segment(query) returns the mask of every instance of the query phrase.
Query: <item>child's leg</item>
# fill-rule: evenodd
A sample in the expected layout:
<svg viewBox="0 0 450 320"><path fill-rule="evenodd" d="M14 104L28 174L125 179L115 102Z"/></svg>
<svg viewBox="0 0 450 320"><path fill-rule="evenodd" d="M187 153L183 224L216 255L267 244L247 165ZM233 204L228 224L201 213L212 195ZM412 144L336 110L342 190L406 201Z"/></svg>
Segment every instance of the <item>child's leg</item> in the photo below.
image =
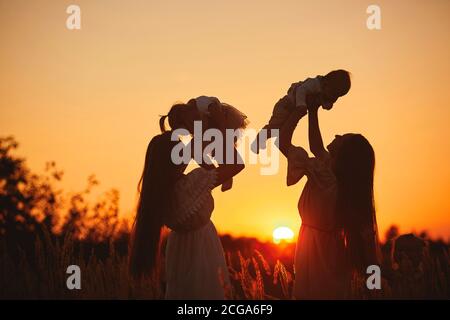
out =
<svg viewBox="0 0 450 320"><path fill-rule="evenodd" d="M271 129L277 129L281 128L281 126L289 116L295 106L288 96L286 95L277 102L274 107L273 113L268 123L262 130L265 130L267 132L261 136L261 131L257 135L251 146L252 151L258 154L260 149L265 149L267 140L271 138Z"/></svg>
<svg viewBox="0 0 450 320"><path fill-rule="evenodd" d="M266 134L268 133L270 134L270 128L268 124L267 124L259 131L255 139L252 143L251 145L251 149L254 153L258 154L260 149L265 149L266 147L266 141L271 137ZM264 134L262 134L264 130L265 131L267 132Z"/></svg>

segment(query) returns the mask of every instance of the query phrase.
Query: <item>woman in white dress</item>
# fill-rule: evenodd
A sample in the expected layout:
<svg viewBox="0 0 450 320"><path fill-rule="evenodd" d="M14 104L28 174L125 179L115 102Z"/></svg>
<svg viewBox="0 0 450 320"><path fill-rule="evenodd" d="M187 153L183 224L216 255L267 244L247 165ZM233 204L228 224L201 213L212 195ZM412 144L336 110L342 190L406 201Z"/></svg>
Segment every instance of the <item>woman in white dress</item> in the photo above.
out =
<svg viewBox="0 0 450 320"><path fill-rule="evenodd" d="M228 181L243 169L244 165L234 147L234 164L221 164L217 167L208 164L184 174L187 164L175 165L171 157L172 150L179 141L171 141L172 131L166 131L152 139L148 146L143 173L140 184L140 194L137 212L132 234L130 250L130 271L133 277L154 276L159 264L160 237L163 225L172 229L168 236L165 257L166 299L225 299L225 288L229 283L229 276L222 246L216 230L210 218L214 208L214 201L211 193L214 188ZM192 132L192 123L178 122L177 128L169 119L172 129L185 128ZM221 119L218 114L217 122L224 122L226 128L226 117Z"/></svg>

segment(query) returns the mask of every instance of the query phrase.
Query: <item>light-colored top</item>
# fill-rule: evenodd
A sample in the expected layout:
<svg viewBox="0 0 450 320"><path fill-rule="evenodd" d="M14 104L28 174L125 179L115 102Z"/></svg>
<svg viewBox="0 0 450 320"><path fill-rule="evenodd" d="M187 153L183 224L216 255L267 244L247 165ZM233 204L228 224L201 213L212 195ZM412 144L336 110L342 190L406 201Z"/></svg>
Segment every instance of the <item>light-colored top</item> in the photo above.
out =
<svg viewBox="0 0 450 320"><path fill-rule="evenodd" d="M175 185L172 201L172 208L169 215L166 219L165 224L171 229L175 231L182 232L194 230L206 225L209 221L214 208L214 201L211 192L214 187L217 177L217 171L213 169L209 170L202 168L196 168L178 180Z"/></svg>
<svg viewBox="0 0 450 320"><path fill-rule="evenodd" d="M308 78L304 81L297 82L299 85L295 91L290 92L276 103L274 107L273 112L268 124L270 128L276 128L280 129L285 122L290 116L295 107L301 107L306 106L306 101L307 95L320 93L321 89L320 81L319 76L315 78Z"/></svg>
<svg viewBox="0 0 450 320"><path fill-rule="evenodd" d="M224 299L226 295L225 288L230 287L230 280L223 250L218 234L210 218L214 208L214 201L211 193L217 178L217 169L208 170L203 168L196 168L177 181L174 190L172 202L173 209L165 224L172 229L167 238L165 261L166 290L165 295L166 299L196 300L215 299Z"/></svg>
<svg viewBox="0 0 450 320"><path fill-rule="evenodd" d="M297 299L338 299L346 296L348 280L345 265L344 243L341 231L337 225L336 209L337 187L336 178L332 170L329 154L325 152L320 158L309 157L307 152L302 148L292 146L288 153L288 164L287 185L293 185L306 175L308 179L299 200L298 207L302 222L297 244L295 259L295 278L293 296Z"/></svg>
<svg viewBox="0 0 450 320"><path fill-rule="evenodd" d="M196 101L197 108L201 115L209 115L209 107L210 105L215 103L219 105L221 105L220 101L219 99L215 97L204 96L200 96L195 99Z"/></svg>
<svg viewBox="0 0 450 320"><path fill-rule="evenodd" d="M319 77L314 77L316 78L308 78L304 81L300 83L302 84L296 89L296 105L297 107L306 106L306 96L310 94L316 94L320 93L321 89L321 87Z"/></svg>
<svg viewBox="0 0 450 320"><path fill-rule="evenodd" d="M288 155L288 164L287 185L289 186L297 183L302 177L306 175L308 179L304 188L298 204L300 215L302 219L302 223L319 229L330 230L336 228L335 206L337 193L337 189L336 178L331 168L331 161L328 153L324 152L320 158L313 157L309 157L307 152L303 148L299 147L291 146Z"/></svg>

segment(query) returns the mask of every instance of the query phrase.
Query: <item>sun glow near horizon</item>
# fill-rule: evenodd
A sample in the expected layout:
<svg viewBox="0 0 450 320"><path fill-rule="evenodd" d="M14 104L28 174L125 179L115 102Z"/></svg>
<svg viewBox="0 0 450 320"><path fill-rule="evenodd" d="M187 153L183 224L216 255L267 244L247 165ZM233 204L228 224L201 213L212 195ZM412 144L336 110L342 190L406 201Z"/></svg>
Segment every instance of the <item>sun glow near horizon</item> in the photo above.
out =
<svg viewBox="0 0 450 320"><path fill-rule="evenodd" d="M272 234L274 244L278 244L285 243L290 243L294 241L294 233L291 228L285 226L282 226L275 228Z"/></svg>

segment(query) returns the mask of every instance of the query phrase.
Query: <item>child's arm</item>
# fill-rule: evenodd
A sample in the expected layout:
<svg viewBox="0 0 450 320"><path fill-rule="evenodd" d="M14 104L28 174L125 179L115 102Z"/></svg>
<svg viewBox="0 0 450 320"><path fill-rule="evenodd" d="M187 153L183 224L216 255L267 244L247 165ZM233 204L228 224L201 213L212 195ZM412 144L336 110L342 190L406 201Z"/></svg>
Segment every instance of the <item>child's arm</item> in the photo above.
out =
<svg viewBox="0 0 450 320"><path fill-rule="evenodd" d="M308 130L310 149L312 153L313 153L315 157L319 157L327 153L324 147L322 138L319 125L318 116L318 109L320 105L314 102L308 109L308 114L309 130Z"/></svg>
<svg viewBox="0 0 450 320"><path fill-rule="evenodd" d="M268 123L268 128L281 128L281 127L285 121L289 118L291 113L295 108L295 103L287 96L285 96L279 100L274 106L272 115Z"/></svg>

